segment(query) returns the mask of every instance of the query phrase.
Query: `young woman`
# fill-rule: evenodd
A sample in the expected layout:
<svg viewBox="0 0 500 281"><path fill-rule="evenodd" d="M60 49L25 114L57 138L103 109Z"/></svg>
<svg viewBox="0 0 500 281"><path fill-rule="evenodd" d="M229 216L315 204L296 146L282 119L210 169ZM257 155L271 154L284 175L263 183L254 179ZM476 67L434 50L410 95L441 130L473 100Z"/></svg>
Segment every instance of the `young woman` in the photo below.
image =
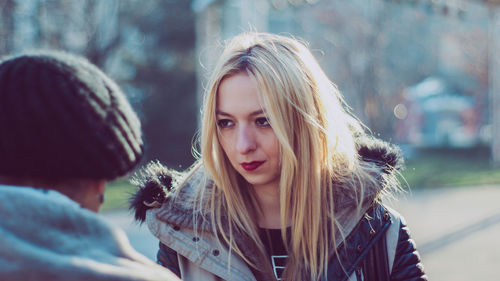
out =
<svg viewBox="0 0 500 281"><path fill-rule="evenodd" d="M132 200L138 220L146 219L151 232L160 239L158 262L177 273L183 280L427 280L420 259L403 220L398 214L380 203L381 197L398 189L396 175L401 163L398 149L368 135L356 118L349 113L338 89L327 77L307 47L295 39L277 35L260 33L246 33L233 38L225 49L213 73L206 92L203 107L201 142L201 157L187 173L181 174L170 171L158 164L151 164L137 183L141 188Z"/></svg>

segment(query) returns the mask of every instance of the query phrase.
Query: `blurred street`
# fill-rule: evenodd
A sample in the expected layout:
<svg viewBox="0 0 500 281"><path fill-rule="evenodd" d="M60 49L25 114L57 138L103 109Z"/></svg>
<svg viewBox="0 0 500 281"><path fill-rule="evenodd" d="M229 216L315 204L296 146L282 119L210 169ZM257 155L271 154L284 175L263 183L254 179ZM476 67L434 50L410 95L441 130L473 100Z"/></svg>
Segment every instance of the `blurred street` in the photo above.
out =
<svg viewBox="0 0 500 281"><path fill-rule="evenodd" d="M145 224L139 225L133 221L133 214L127 210L123 210L121 211L116 211L102 212L103 217L111 223L118 226L123 229L126 233L133 247L141 253L151 259L156 261L156 253L158 249L158 241L149 231Z"/></svg>
<svg viewBox="0 0 500 281"><path fill-rule="evenodd" d="M482 187L468 187L446 188L418 191L407 194L398 201L389 203L405 217L416 242L430 280L453 281L470 280L499 280L496 270L500 265L500 242L498 238L500 234L500 186L486 186Z"/></svg>
<svg viewBox="0 0 500 281"><path fill-rule="evenodd" d="M492 281L498 279L498 275L494 269L500 266L500 242L498 238L500 234L500 186L445 188L420 190L405 194L397 201L387 202L405 217L409 225L422 257L429 280L451 281L472 280ZM125 230L133 246L143 254L154 260L157 248L157 241L149 232L146 226L139 226L132 222L132 215L127 211L103 212L104 217L112 223L119 226Z"/></svg>

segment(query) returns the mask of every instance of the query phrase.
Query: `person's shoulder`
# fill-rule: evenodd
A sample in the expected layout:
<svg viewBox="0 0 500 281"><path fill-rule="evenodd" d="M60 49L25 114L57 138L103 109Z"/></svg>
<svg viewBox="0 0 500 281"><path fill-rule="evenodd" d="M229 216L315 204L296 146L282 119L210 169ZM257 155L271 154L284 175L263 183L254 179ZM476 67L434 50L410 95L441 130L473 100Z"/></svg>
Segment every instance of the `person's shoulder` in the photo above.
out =
<svg viewBox="0 0 500 281"><path fill-rule="evenodd" d="M401 224L406 225L406 221L403 215L396 210L390 206L386 204L381 204L381 205L387 212L391 217L391 220L398 225Z"/></svg>
<svg viewBox="0 0 500 281"><path fill-rule="evenodd" d="M10 224L11 229L19 233L27 233L28 237L36 237L44 241L50 241L55 237L60 240L71 241L76 234L81 239L88 236L90 240L97 237L105 239L109 236L118 235L114 226L95 213L82 207L77 203L65 195L54 190L34 188L22 186L0 186L0 213L13 219L4 222ZM50 236L35 230L42 229L50 229ZM24 223L26 218L30 218L29 223ZM94 232L89 232L89 229L94 229Z"/></svg>
<svg viewBox="0 0 500 281"><path fill-rule="evenodd" d="M405 222L404 216L390 206L384 203L377 202L373 204L373 206L369 209L365 215L365 218L367 215L371 219L377 220L382 223L386 222L390 224L390 226L387 231L395 233L399 233L399 229L401 228L401 225L406 225L406 220Z"/></svg>
<svg viewBox="0 0 500 281"><path fill-rule="evenodd" d="M49 211L53 209L65 208L68 211L72 209L77 210L81 209L80 205L65 195L55 190L35 188L27 186L22 186L0 185L0 199L2 203L1 206L6 208L9 207L21 208L26 210L30 209L41 208L45 209Z"/></svg>

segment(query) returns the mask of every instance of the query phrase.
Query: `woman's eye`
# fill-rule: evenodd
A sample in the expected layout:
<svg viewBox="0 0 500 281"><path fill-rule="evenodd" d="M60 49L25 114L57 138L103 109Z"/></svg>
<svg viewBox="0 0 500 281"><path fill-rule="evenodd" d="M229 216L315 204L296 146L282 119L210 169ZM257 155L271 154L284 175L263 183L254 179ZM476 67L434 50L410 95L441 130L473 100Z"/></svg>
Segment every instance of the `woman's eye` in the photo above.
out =
<svg viewBox="0 0 500 281"><path fill-rule="evenodd" d="M257 125L262 127L266 127L270 126L268 119L265 117L260 117L256 119L255 122Z"/></svg>
<svg viewBox="0 0 500 281"><path fill-rule="evenodd" d="M221 119L217 121L217 126L220 128L226 128L232 126L233 122L231 120L227 119Z"/></svg>

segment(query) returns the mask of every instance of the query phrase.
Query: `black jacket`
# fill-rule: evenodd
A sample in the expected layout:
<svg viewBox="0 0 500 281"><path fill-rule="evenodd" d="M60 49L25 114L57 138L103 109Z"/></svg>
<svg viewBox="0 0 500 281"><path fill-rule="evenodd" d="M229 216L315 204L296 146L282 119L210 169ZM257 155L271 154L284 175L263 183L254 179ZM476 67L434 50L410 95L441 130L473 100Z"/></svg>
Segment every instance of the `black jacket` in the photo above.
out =
<svg viewBox="0 0 500 281"><path fill-rule="evenodd" d="M393 222L387 210L381 205L376 205L369 210L364 218L358 222L356 226L347 238L337 249L338 254L332 257L329 264L327 277L324 281L345 281L355 272L357 280L374 281L382 281L386 280L397 281L414 281L427 280L420 258L413 241L410 237L409 229L403 220L397 222ZM164 266L172 271L180 277L180 271L177 257L177 253L160 242L160 246L157 256L157 261L160 265ZM399 223L398 230L398 237L394 260L391 272L389 270L386 235L385 235L392 223Z"/></svg>
<svg viewBox="0 0 500 281"><path fill-rule="evenodd" d="M358 280L378 281L389 280L393 281L406 280L427 280L420 258L413 241L410 237L408 228L405 222L401 217L399 221L393 221L392 217L387 209L382 205L376 205L368 210L367 214L361 219L342 244L337 249L338 254L331 258L328 270L328 275L326 279L327 281L347 280L354 271ZM400 224L397 228L398 234L397 244L391 271L389 270L387 240L387 232L390 226L395 223Z"/></svg>

